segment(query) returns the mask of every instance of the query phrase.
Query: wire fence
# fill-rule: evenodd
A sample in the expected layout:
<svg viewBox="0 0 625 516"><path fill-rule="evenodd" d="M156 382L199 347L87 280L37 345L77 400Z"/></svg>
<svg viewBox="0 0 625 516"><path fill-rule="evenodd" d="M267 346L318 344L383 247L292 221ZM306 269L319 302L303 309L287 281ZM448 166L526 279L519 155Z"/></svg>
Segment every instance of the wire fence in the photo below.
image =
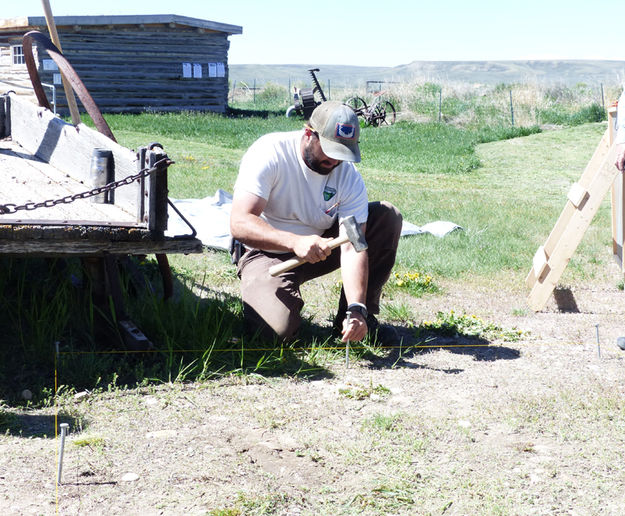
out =
<svg viewBox="0 0 625 516"><path fill-rule="evenodd" d="M398 120L449 123L461 126L474 125L508 125L512 126L555 125L574 125L581 123L606 120L606 110L620 95L621 87L617 85L593 84L580 83L574 86L558 85L543 85L535 83L519 84L478 85L459 83L368 81L361 88L334 84L328 80L320 83L328 99L345 101L357 95L369 103L377 96L381 95L392 102L399 114ZM293 104L293 93L296 88L311 88L310 84L302 81L285 83L231 80L228 103L233 107L268 109L278 112Z"/></svg>

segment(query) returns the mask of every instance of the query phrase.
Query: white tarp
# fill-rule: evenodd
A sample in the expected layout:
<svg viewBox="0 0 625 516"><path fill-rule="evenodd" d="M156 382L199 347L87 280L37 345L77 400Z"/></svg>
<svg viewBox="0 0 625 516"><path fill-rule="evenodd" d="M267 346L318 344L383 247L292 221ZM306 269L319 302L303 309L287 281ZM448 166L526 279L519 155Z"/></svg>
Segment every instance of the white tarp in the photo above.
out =
<svg viewBox="0 0 625 516"><path fill-rule="evenodd" d="M197 233L197 238L201 240L204 246L221 249L229 250L231 237L229 230L229 222L232 200L232 195L224 190L218 189L214 195L200 199L172 199L173 203L195 229ZM429 233L438 237L442 237L457 229L464 229L452 222L444 221L431 222L419 227L404 220L401 235L405 236ZM191 230L171 207L169 213L167 236L190 234Z"/></svg>

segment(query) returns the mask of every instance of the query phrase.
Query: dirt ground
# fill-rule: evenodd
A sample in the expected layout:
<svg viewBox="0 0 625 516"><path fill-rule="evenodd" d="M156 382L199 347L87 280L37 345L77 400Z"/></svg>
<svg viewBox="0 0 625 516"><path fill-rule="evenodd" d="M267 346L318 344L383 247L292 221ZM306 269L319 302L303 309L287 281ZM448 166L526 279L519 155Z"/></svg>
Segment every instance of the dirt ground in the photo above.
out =
<svg viewBox="0 0 625 516"><path fill-rule="evenodd" d="M60 438L40 436L42 429L52 429L56 407L27 412L2 406L4 414L15 414L20 431L0 436L0 513L5 514L175 515L184 514L238 515L243 514L315 515L320 514L510 514L618 515L625 506L625 353L616 346L616 338L624 334L625 295L613 277L562 292L569 306L559 306L552 297L544 310L535 314L524 308L526 290L489 287L455 287L441 295L415 300L416 310L425 318L439 310L471 313L506 328L516 327L526 332L519 342L490 342L484 347L460 338L434 341L431 348L404 353L391 352L345 364L337 357L316 375L306 379L254 375L224 378L201 384L175 384L67 398L59 408L72 428L65 445L62 484L55 486Z"/></svg>

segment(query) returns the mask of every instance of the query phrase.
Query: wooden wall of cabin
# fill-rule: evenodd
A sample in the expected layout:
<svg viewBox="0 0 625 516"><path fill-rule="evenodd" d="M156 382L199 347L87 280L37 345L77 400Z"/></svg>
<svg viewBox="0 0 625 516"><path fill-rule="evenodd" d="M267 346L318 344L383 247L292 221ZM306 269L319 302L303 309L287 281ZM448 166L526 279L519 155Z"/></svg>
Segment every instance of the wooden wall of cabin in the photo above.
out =
<svg viewBox="0 0 625 516"><path fill-rule="evenodd" d="M8 91L13 91L19 95L29 97L35 99L30 79L25 64L13 64L12 45L21 45L22 38L21 34L6 34L0 36L0 94L5 93Z"/></svg>
<svg viewBox="0 0 625 516"><path fill-rule="evenodd" d="M227 58L229 43L227 34L218 32L199 32L195 29L147 27L143 29L134 28L81 28L73 31L59 26L59 35L64 54L77 72L102 112L128 112L202 110L224 112L227 106L228 86L228 73ZM49 62L44 67L44 60L49 59L46 50L41 50L38 54L41 81L53 84L55 71L50 69ZM201 78L184 78L183 62L201 66ZM68 114L62 85L58 84L56 89L57 99L57 111L62 114ZM209 77L208 63L223 63L223 77Z"/></svg>

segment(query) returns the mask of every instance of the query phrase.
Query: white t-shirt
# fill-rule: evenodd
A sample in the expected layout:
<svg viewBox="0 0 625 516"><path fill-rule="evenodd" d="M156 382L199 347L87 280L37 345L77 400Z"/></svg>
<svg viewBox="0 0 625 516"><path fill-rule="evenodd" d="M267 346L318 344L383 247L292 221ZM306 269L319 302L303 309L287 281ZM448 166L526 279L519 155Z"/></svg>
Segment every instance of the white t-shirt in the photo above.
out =
<svg viewBox="0 0 625 516"><path fill-rule="evenodd" d="M275 228L301 235L320 234L332 226L338 215L339 221L352 214L358 223L365 223L368 215L368 203L367 192L362 177L353 164L348 162L343 162L328 175L324 176L309 169L301 156L300 143L304 131L294 131L268 134L258 139L243 156L234 190L252 193L266 200L267 204L261 216L266 221Z"/></svg>

